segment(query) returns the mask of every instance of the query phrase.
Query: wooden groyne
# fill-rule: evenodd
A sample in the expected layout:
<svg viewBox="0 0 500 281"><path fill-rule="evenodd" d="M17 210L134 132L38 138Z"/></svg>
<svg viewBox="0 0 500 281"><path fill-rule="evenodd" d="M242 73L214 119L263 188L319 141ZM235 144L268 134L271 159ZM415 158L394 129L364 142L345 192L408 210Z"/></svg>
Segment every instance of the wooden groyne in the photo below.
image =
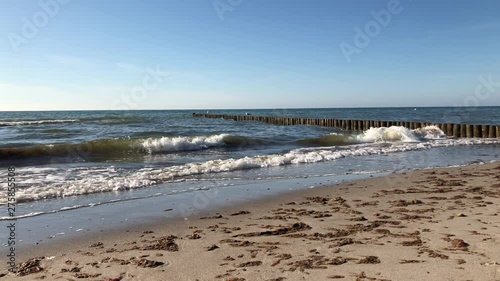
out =
<svg viewBox="0 0 500 281"><path fill-rule="evenodd" d="M226 119L238 121L257 121L269 123L277 125L309 125L331 127L351 131L364 131L374 127L379 127L402 126L411 129L416 129L434 125L440 128L447 136L458 138L500 138L500 126L492 125L475 125L461 124L441 123L419 122L393 121L356 120L334 119L316 119L308 118L286 117L257 116L249 115L233 115L211 114L201 114L193 113L193 117L198 117L222 119Z"/></svg>

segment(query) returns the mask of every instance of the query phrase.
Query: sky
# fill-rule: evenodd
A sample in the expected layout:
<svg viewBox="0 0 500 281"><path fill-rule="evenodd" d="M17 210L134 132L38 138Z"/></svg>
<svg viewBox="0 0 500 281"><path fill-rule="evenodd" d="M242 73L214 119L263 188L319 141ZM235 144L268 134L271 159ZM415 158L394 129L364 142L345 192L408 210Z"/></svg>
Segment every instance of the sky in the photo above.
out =
<svg viewBox="0 0 500 281"><path fill-rule="evenodd" d="M2 0L0 4L0 111L23 110L61 110L259 108L438 106L500 106L500 1L426 0L313 0L106 0Z"/></svg>

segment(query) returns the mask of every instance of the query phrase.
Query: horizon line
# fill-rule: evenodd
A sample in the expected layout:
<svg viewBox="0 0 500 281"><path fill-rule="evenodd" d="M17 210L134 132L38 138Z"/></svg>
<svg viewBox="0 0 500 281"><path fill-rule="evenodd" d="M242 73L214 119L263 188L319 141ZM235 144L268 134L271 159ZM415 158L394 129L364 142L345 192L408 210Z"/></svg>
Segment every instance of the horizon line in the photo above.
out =
<svg viewBox="0 0 500 281"><path fill-rule="evenodd" d="M257 110L280 110L287 109L291 110L306 109L347 109L388 108L461 108L496 107L500 107L500 105L472 106L457 105L455 106L391 106L373 107L369 106L351 107L281 107L259 108L190 108L168 109L104 109L63 109L51 110L47 109L35 110L0 110L0 113L5 112L58 112L81 111L117 111L121 112L132 111L189 111L204 110L202 111L211 110L248 110L252 111Z"/></svg>

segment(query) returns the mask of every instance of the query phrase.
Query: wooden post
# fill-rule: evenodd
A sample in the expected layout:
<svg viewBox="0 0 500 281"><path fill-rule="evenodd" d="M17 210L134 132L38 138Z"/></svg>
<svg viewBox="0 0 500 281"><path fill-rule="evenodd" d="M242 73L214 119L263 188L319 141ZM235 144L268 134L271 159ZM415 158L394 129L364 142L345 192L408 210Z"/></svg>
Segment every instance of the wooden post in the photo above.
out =
<svg viewBox="0 0 500 281"><path fill-rule="evenodd" d="M482 138L488 138L489 134L489 127L491 126L487 125L482 125Z"/></svg>
<svg viewBox="0 0 500 281"><path fill-rule="evenodd" d="M466 128L466 137L469 138L473 138L474 134L473 136L473 126L471 125L467 125L465 126Z"/></svg>
<svg viewBox="0 0 500 281"><path fill-rule="evenodd" d="M496 127L494 126L489 126L489 138L496 138Z"/></svg>
<svg viewBox="0 0 500 281"><path fill-rule="evenodd" d="M447 124L447 129L449 137L450 136L454 136L454 129L453 124Z"/></svg>
<svg viewBox="0 0 500 281"><path fill-rule="evenodd" d="M460 124L460 136L461 138L465 138L467 136L466 127L464 124Z"/></svg>
<svg viewBox="0 0 500 281"><path fill-rule="evenodd" d="M457 124L453 124L453 135L455 138L459 138L460 136L460 132L461 132L459 128L459 125Z"/></svg>
<svg viewBox="0 0 500 281"><path fill-rule="evenodd" d="M481 138L482 135L480 134L482 133L481 130L481 125L473 125L473 137L476 138Z"/></svg>

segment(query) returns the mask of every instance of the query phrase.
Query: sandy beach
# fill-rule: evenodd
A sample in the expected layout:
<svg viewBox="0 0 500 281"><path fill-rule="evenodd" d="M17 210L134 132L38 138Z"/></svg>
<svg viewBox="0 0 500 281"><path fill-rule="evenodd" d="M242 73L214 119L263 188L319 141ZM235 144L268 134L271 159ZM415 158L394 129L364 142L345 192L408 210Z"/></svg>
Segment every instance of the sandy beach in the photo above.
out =
<svg viewBox="0 0 500 281"><path fill-rule="evenodd" d="M238 281L251 280L484 280L500 280L500 184L500 163L416 171L293 192L244 205L230 207L215 213L182 219L165 221L90 236L83 239L59 242L20 253L19 256L32 258L19 260L18 276L7 273L4 263L0 272L1 280L224 280Z"/></svg>

